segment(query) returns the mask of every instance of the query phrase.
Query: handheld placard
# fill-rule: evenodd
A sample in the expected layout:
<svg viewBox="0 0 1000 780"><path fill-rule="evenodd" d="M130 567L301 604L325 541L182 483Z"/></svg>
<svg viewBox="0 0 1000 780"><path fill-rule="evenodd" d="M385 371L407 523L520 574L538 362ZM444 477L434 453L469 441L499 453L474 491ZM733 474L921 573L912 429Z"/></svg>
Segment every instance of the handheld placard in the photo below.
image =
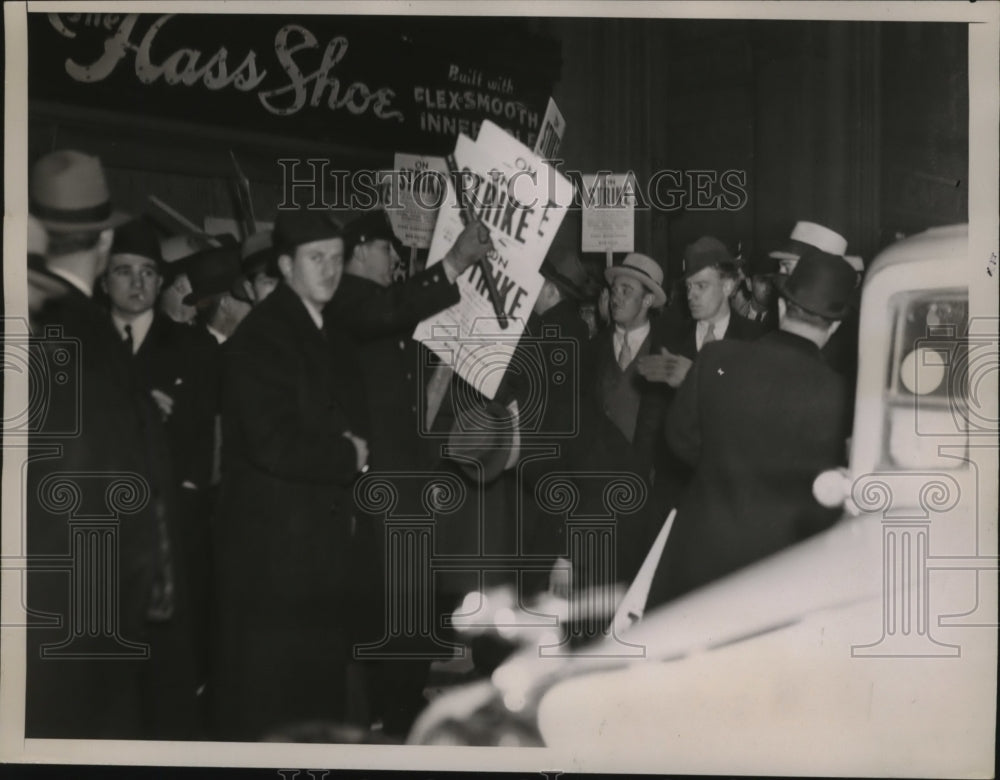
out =
<svg viewBox="0 0 1000 780"><path fill-rule="evenodd" d="M501 329L506 329L508 325L507 317L502 305L489 262L485 257L479 260L480 270L498 323ZM453 155L447 155L446 160L452 180L455 185L456 193L461 210L463 223L467 226L478 221L471 204L466 200L464 188L462 184L456 162Z"/></svg>

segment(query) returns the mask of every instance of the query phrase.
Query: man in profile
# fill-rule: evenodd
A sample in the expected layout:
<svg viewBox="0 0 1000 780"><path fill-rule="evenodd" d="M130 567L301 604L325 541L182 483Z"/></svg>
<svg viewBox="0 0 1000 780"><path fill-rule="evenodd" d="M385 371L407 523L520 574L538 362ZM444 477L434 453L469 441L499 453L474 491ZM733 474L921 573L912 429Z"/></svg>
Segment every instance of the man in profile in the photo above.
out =
<svg viewBox="0 0 1000 780"><path fill-rule="evenodd" d="M420 495L404 473L430 470L436 461L431 443L422 436L421 407L425 403L423 347L412 338L414 328L423 320L460 301L457 278L492 247L487 228L477 222L466 228L443 259L401 283L393 282L393 269L398 261L397 240L384 210L374 210L350 222L344 233L345 272L337 291L323 312L333 326L351 335L358 347L358 358L368 406L372 473L385 474L399 492L399 511L421 512ZM372 718L381 719L385 734L403 738L425 701L423 696L430 665L425 646L430 637L396 641L390 651L399 657L365 664ZM363 518L356 535L350 584L365 620L356 639L362 645L380 640L390 617L383 614L384 594L385 528L373 518Z"/></svg>

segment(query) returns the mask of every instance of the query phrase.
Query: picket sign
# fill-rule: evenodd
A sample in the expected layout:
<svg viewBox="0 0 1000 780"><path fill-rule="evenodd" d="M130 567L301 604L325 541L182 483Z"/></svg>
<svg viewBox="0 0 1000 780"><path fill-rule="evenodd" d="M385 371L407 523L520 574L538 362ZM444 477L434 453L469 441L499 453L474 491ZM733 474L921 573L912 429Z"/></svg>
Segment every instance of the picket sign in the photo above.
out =
<svg viewBox="0 0 1000 780"><path fill-rule="evenodd" d="M476 140L460 134L453 154L459 171L468 176L466 195L477 218L488 227L496 251L487 259L509 327L502 328L490 302L481 264L474 264L457 281L461 295L460 302L420 323L412 336L440 356L456 373L489 399L494 397L544 281L538 270L573 199L573 184L540 157L492 122L484 121ZM448 180L430 246L428 266L440 262L464 228L454 185Z"/></svg>
<svg viewBox="0 0 1000 780"><path fill-rule="evenodd" d="M619 174L604 173L583 175L581 179L582 231L582 252L604 252L610 268L612 252L634 252L634 211L635 207L634 184L631 173Z"/></svg>

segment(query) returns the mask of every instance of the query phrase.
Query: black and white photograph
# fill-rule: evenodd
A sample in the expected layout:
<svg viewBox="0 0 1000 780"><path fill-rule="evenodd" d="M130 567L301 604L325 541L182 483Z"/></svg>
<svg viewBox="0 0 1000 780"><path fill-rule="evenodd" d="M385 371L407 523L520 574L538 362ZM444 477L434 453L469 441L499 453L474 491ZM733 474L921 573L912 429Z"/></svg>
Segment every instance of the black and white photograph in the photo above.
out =
<svg viewBox="0 0 1000 780"><path fill-rule="evenodd" d="M143 778L140 767L213 768L232 777L325 777L325 772L516 772L522 776L603 773L980 778L995 773L998 596L1000 3L444 2L8 2L4 5L3 523L0 569L0 774L30 777L28 764Z"/></svg>

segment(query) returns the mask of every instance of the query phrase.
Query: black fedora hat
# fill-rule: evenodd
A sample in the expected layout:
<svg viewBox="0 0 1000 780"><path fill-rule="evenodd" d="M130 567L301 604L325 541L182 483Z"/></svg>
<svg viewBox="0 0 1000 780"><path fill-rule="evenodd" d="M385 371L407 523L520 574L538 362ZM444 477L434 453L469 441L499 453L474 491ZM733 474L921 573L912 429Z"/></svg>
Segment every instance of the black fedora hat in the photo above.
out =
<svg viewBox="0 0 1000 780"><path fill-rule="evenodd" d="M348 223L344 230L344 254L345 260L350 258L354 250L358 246L368 242L381 239L389 241L396 248L397 254L401 254L402 245L397 238L392 228L387 215L383 209L379 208L366 213Z"/></svg>
<svg viewBox="0 0 1000 780"><path fill-rule="evenodd" d="M184 265L192 290L183 300L185 305L196 306L213 296L228 293L241 300L251 302L242 284L244 280L241 269L239 244L228 242L220 247L214 247L192 255L184 260Z"/></svg>
<svg viewBox="0 0 1000 780"><path fill-rule="evenodd" d="M730 265L735 266L736 261L732 254L722 241L711 236L703 236L685 247L683 255L683 277L687 278L707 268Z"/></svg>
<svg viewBox="0 0 1000 780"><path fill-rule="evenodd" d="M317 241L343 237L343 226L329 210L312 210L305 208L291 210L282 210L277 213L272 236L273 246L279 255L293 252L296 247Z"/></svg>
<svg viewBox="0 0 1000 780"><path fill-rule="evenodd" d="M155 228L150 220L144 217L139 217L128 222L115 230L110 252L110 256L130 255L150 259L156 264L158 271L162 274L164 270L164 261L160 243Z"/></svg>
<svg viewBox="0 0 1000 780"><path fill-rule="evenodd" d="M570 249L561 249L549 252L540 267L539 271L542 276L553 284L565 294L574 299L580 301L588 300L596 295L596 286L592 278L585 268L576 252Z"/></svg>
<svg viewBox="0 0 1000 780"><path fill-rule="evenodd" d="M841 320L852 308L852 298L856 285L856 272L844 258L814 248L803 253L790 276L776 275L775 285L780 294L806 311L831 320Z"/></svg>
<svg viewBox="0 0 1000 780"><path fill-rule="evenodd" d="M757 253L751 257L748 267L748 276L773 276L778 273L779 267L779 259L771 254Z"/></svg>

